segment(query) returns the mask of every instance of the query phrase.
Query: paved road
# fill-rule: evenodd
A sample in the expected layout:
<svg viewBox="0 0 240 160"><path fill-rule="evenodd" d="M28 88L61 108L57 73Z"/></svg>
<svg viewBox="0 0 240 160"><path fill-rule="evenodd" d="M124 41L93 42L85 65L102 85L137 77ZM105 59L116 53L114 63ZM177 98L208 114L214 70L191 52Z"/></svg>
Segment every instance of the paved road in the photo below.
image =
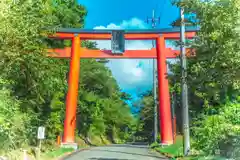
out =
<svg viewBox="0 0 240 160"><path fill-rule="evenodd" d="M134 145L127 144L123 145L115 145L100 147L94 147L90 149L80 151L70 156L65 158L64 160L166 160L168 159L159 154L149 150L148 146L144 145Z"/></svg>

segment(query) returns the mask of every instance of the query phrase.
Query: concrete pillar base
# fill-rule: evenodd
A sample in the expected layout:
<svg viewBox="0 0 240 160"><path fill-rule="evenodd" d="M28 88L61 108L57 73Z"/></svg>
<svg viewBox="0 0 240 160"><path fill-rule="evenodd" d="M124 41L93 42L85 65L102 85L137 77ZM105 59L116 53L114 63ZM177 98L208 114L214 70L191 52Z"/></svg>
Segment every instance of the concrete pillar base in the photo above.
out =
<svg viewBox="0 0 240 160"><path fill-rule="evenodd" d="M61 148L74 148L72 149L77 150L78 148L78 144L76 143L61 143Z"/></svg>
<svg viewBox="0 0 240 160"><path fill-rule="evenodd" d="M163 147L172 145L174 143L161 143L159 144Z"/></svg>

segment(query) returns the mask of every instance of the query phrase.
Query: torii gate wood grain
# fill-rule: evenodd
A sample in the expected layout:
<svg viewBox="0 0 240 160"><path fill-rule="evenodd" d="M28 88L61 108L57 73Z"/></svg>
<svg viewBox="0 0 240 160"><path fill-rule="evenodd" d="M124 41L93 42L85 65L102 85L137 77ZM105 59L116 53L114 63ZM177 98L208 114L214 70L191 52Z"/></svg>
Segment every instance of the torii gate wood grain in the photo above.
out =
<svg viewBox="0 0 240 160"><path fill-rule="evenodd" d="M175 51L165 47L165 40L169 39L173 39L177 40L180 39L180 28L175 28L156 30L125 30L125 34L124 36L126 40L156 40L156 48L149 50L129 50L125 51L122 55L114 55L108 50L92 50L86 49L81 47L81 40L111 40L111 30L88 30L73 28L61 28L63 29L58 29L56 33L48 37L50 38L67 39L72 40L72 44L71 48L57 49L49 49L49 52L55 52L48 55L57 58L70 58L70 67L68 83L68 90L66 102L66 115L64 125L64 130L63 143L74 143L75 139L76 115L77 102L78 92L78 86L80 67L80 59L83 58L150 58L157 58L158 87L159 109L160 114L159 114L161 133L161 144L173 144L173 133L171 114L170 99L167 74L166 58L174 58L179 55L179 51ZM186 28L186 38L194 38L197 30L197 28ZM187 52L188 56L192 56L190 50Z"/></svg>

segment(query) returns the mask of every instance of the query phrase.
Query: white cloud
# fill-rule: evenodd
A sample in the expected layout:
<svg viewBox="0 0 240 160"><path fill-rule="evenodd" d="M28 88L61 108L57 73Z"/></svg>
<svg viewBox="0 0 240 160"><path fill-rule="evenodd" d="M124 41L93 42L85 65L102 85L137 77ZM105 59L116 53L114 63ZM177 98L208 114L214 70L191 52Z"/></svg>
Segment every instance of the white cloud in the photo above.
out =
<svg viewBox="0 0 240 160"><path fill-rule="evenodd" d="M118 83L123 90L130 93L143 92L152 87L153 77L153 63L152 59L111 59L109 63L107 65L111 70ZM123 22L119 24L116 24L112 23L106 26L97 26L93 29L146 29L148 28L145 23L141 20L136 18L131 18L133 19L121 21ZM143 41L139 40L137 41L126 41L126 49L130 50L139 49L151 49L152 47L152 41ZM102 40L98 40L100 41L96 41L99 49L110 49L111 45L110 41ZM141 62L142 66L138 68L138 66ZM168 43L167 46L169 46Z"/></svg>
<svg viewBox="0 0 240 160"><path fill-rule="evenodd" d="M143 87L149 88L151 86L152 80L152 76L149 76L150 72L152 72L152 60L128 59L111 59L109 63L107 65L111 70L114 76L123 90L135 90L136 88ZM133 18L129 20L124 20L122 23L117 25L112 23L106 26L98 26L93 29L147 29L147 27L143 21L136 18ZM126 49L130 50L139 49L151 49L152 45L152 41L145 41L137 40L135 41L126 41ZM110 49L111 45L111 41L101 40L97 41L96 41L98 45L98 48L103 49ZM139 62L140 63L144 63L142 67L138 67Z"/></svg>
<svg viewBox="0 0 240 160"><path fill-rule="evenodd" d="M151 87L152 80L152 76L150 76L152 72L152 60L148 59L150 60L130 59L112 59L107 65L112 71L113 75L116 79L123 90L135 90L135 89L140 87L143 88L149 88L150 85ZM141 63L143 63L144 64L140 67L137 66Z"/></svg>
<svg viewBox="0 0 240 160"><path fill-rule="evenodd" d="M128 20L121 21L123 22L117 25L113 23L111 23L105 27L106 26L97 26L93 29L146 29L148 28L146 24L141 20L137 18L133 18L129 20L127 21Z"/></svg>

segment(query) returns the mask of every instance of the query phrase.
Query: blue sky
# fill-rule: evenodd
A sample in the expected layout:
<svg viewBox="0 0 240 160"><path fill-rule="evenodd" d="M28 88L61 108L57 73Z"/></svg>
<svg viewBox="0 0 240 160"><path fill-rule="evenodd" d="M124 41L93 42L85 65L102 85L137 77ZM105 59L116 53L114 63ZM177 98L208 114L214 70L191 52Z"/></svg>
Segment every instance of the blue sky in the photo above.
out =
<svg viewBox="0 0 240 160"><path fill-rule="evenodd" d="M86 19L85 28L90 29L117 29L115 28L124 29L144 29L149 28L152 26L146 23L147 16L150 17L152 16L152 10L155 9L156 16L160 16L160 23L156 28L168 28L170 23L175 20L179 17L179 9L176 7L171 5L171 0L78 0L79 3L85 6L88 12ZM113 75L116 79L122 90L132 95L136 100L138 94L152 88L153 78L153 63L151 59L145 60L138 60L118 59L116 60L110 60L110 63L106 65L112 70ZM150 41L129 41L125 43L127 49L150 49L152 46ZM110 49L110 41L97 41L99 49L100 48Z"/></svg>
<svg viewBox="0 0 240 160"><path fill-rule="evenodd" d="M110 24L110 23L119 24L124 20L129 20L134 17L142 20L145 21L147 17L152 15L152 10L155 9L156 11L156 16L161 16L161 22L159 28L168 27L169 23L170 23L177 18L179 14L179 10L174 6L171 5L171 0L78 0L79 3L83 5L87 8L88 14L86 21L86 28L93 28L97 26L106 26Z"/></svg>

